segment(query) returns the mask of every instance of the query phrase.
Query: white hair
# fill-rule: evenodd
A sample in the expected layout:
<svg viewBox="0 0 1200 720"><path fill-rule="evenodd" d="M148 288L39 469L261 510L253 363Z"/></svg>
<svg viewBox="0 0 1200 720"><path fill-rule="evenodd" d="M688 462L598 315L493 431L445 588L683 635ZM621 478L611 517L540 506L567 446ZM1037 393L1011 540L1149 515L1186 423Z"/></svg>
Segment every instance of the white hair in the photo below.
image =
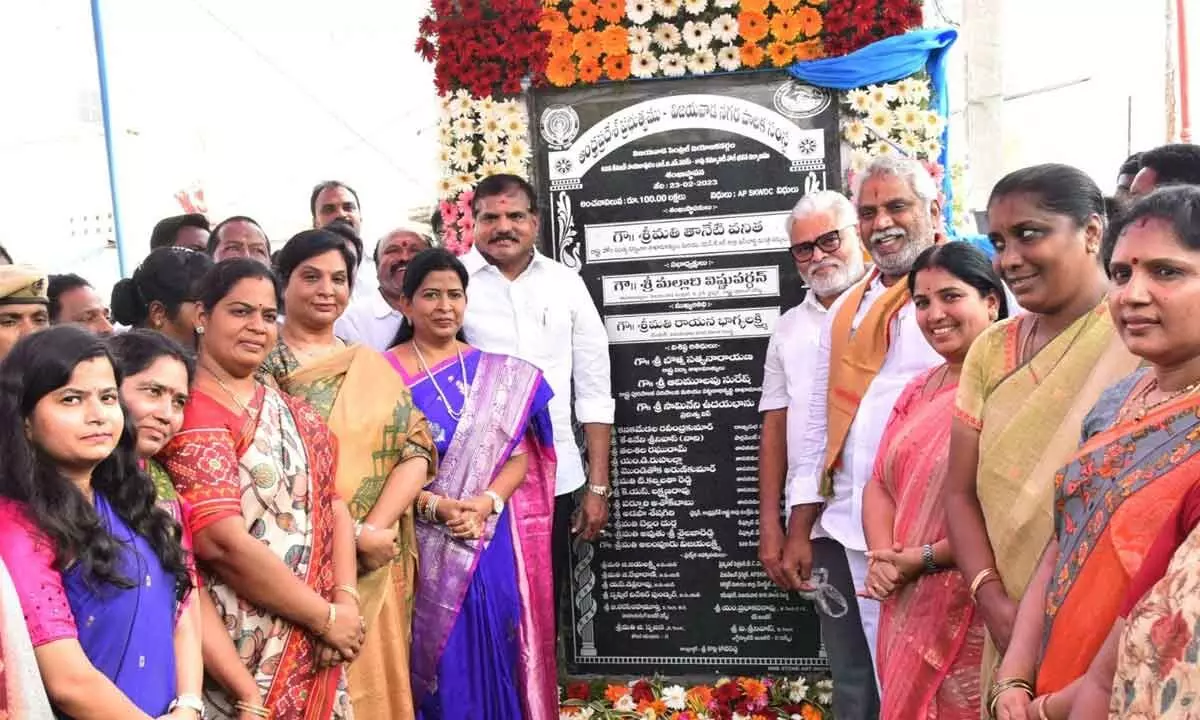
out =
<svg viewBox="0 0 1200 720"><path fill-rule="evenodd" d="M902 155L882 155L874 158L866 168L855 177L852 195L857 203L860 198L862 187L867 180L878 175L889 175L906 180L914 194L927 206L938 197L938 188L933 178L919 161Z"/></svg>
<svg viewBox="0 0 1200 720"><path fill-rule="evenodd" d="M834 217L839 226L857 225L857 211L848 198L839 192L830 190L822 190L803 195L796 203L786 221L785 229L790 233L793 223L810 215L818 213L831 213Z"/></svg>

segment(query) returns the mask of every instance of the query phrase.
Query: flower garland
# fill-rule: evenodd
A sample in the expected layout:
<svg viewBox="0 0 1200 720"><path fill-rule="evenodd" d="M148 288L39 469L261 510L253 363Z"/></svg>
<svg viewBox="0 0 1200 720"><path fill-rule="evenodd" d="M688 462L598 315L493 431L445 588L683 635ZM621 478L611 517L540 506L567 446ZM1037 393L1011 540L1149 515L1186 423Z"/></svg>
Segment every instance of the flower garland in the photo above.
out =
<svg viewBox="0 0 1200 720"><path fill-rule="evenodd" d="M781 678L756 678L741 677L736 679L724 678L711 685L698 685L687 688L676 684L668 685L657 679L643 679L623 685L580 682L569 683L565 690L566 699L560 704L560 720L822 720L832 716L827 709L832 701L832 682L827 678L810 685L803 677L791 681Z"/></svg>
<svg viewBox="0 0 1200 720"><path fill-rule="evenodd" d="M537 28L541 11L540 0L433 0L430 12L419 21L416 51L435 66L435 83L440 96L460 88L467 89L475 97L516 95L522 92L522 79L529 78L536 82L542 78L547 59L549 36Z"/></svg>
<svg viewBox="0 0 1200 720"><path fill-rule="evenodd" d="M442 98L439 125L439 209L443 220L442 244L457 255L468 251L472 245L474 220L471 208L473 189L477 182L491 175L504 173L527 177L532 153L528 138L528 118L524 103L517 99L499 101L489 97L475 99L464 88Z"/></svg>
<svg viewBox="0 0 1200 720"><path fill-rule="evenodd" d="M931 90L929 80L922 72L895 82L851 90L843 95L842 136L851 148L850 176L862 171L875 156L891 154L901 154L921 161L940 186L944 171L938 162L942 149L941 138L945 122L930 106Z"/></svg>
<svg viewBox="0 0 1200 720"><path fill-rule="evenodd" d="M923 20L921 0L828 0L824 15L824 30L823 41L826 52L831 56L839 56L847 54L886 37L902 34L912 27L921 27Z"/></svg>
<svg viewBox="0 0 1200 720"><path fill-rule="evenodd" d="M785 67L793 62L824 56L821 41L823 22L820 10L823 0L597 0L547 0L538 26L550 36L549 56L544 73L551 84L561 87L595 83L602 79L618 81L634 78L698 76L720 71L730 72L764 66Z"/></svg>

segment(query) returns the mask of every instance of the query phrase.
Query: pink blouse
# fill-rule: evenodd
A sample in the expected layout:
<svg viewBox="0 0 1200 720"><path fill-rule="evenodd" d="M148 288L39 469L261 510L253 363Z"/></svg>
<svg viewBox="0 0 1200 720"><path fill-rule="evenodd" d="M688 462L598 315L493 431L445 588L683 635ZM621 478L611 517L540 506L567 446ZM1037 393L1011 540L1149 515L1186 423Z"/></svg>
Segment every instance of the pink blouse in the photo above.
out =
<svg viewBox="0 0 1200 720"><path fill-rule="evenodd" d="M59 640L77 638L76 624L66 596L60 573L54 568L55 554L52 541L39 530L26 515L22 504L0 497L0 555L9 571L18 596L33 645L37 647Z"/></svg>

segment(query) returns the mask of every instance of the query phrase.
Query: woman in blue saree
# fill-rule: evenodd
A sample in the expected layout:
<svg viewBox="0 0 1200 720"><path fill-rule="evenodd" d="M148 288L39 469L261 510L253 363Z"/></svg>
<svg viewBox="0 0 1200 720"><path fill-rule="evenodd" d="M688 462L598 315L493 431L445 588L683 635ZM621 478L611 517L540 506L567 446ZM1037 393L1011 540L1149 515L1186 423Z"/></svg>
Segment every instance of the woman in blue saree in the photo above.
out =
<svg viewBox="0 0 1200 720"><path fill-rule="evenodd" d="M62 326L23 339L0 365L0 541L0 556L10 569L47 694L60 718L198 718L202 669L199 634L192 612L185 612L193 582L188 571L178 523L157 504L151 480L138 470L133 435L128 431L119 397L120 374L102 341L78 327Z"/></svg>
<svg viewBox="0 0 1200 720"><path fill-rule="evenodd" d="M552 520L555 460L547 405L552 394L538 369L516 358L481 352L462 341L461 329L466 300L467 270L445 250L435 249L420 253L407 267L402 308L407 319L387 357L411 388L414 403L427 417L440 460L436 478L417 499L418 584L414 609L411 667L418 717L427 720L550 720L558 717L550 541Z"/></svg>

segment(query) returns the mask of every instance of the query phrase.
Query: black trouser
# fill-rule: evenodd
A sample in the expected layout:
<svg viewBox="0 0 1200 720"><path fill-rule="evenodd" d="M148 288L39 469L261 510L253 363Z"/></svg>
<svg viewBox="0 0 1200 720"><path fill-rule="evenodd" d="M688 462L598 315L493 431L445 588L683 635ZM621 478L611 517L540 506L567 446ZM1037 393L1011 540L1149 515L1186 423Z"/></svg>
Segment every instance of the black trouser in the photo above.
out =
<svg viewBox="0 0 1200 720"><path fill-rule="evenodd" d="M572 562L571 544L573 540L570 533L571 520L576 506L574 493L566 493L555 497L555 504L551 540L556 629L556 633L562 623L562 601L570 598L570 585L569 581Z"/></svg>
<svg viewBox="0 0 1200 720"><path fill-rule="evenodd" d="M878 720L880 703L869 645L865 637L856 599L856 592L844 547L834 539L818 538L812 541L814 567L822 567L828 570L828 583L838 590L847 600L848 612L840 618L831 618L823 613L819 614L822 638L833 678L833 707L837 720Z"/></svg>

